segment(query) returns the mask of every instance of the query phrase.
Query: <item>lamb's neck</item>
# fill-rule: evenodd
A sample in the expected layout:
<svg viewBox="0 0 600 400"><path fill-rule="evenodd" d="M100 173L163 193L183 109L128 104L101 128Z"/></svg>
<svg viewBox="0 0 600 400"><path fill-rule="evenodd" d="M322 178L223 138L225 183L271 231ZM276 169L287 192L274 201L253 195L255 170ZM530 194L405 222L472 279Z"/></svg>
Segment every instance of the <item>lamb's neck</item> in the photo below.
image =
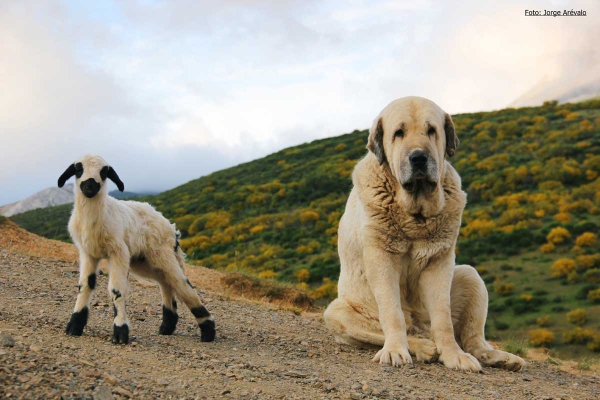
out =
<svg viewBox="0 0 600 400"><path fill-rule="evenodd" d="M82 194L78 193L75 197L75 209L78 214L79 220L84 224L93 226L98 224L102 224L106 215L106 197L100 193L96 196L90 199L86 197Z"/></svg>

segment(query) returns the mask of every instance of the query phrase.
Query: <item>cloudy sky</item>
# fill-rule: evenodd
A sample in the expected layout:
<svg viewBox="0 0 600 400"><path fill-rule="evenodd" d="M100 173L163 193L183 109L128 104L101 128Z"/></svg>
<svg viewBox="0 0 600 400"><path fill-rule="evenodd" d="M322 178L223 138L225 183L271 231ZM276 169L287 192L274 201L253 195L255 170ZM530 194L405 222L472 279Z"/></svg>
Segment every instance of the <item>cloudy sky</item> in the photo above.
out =
<svg viewBox="0 0 600 400"><path fill-rule="evenodd" d="M502 109L543 79L580 73L582 68L598 65L599 1L460 1L352 1L330 0L114 1L5 0L0 3L0 205L15 201L53 184L66 166L84 153L99 153L114 166L130 191L165 190L214 171L269 154L284 147L368 127L375 116L390 100L407 95L428 96L450 113ZM539 9L586 9L587 18L525 18L524 8Z"/></svg>

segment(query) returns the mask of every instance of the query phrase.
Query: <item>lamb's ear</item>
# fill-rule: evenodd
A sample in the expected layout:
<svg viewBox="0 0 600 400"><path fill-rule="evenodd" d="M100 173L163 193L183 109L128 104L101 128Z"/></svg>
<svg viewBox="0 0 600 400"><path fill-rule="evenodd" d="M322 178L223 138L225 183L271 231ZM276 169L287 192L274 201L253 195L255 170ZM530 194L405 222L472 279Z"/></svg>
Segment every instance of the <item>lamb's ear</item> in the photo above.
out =
<svg viewBox="0 0 600 400"><path fill-rule="evenodd" d="M117 185L119 191L122 192L124 191L124 185L122 181L120 179L115 170L111 167L109 167L107 175L107 177Z"/></svg>
<svg viewBox="0 0 600 400"><path fill-rule="evenodd" d="M76 174L75 164L71 164L63 173L59 178L58 181L58 187L62 188L68 179L69 179Z"/></svg>
<svg viewBox="0 0 600 400"><path fill-rule="evenodd" d="M369 133L367 148L369 150L375 155L380 165L387 161L383 145L383 133L384 135L382 120L381 118L378 118L376 122L375 121Z"/></svg>
<svg viewBox="0 0 600 400"><path fill-rule="evenodd" d="M452 119L450 115L446 113L445 116L445 121L444 128L446 139L446 153L448 157L452 157L455 153L459 145L459 140L455 132L455 128Z"/></svg>

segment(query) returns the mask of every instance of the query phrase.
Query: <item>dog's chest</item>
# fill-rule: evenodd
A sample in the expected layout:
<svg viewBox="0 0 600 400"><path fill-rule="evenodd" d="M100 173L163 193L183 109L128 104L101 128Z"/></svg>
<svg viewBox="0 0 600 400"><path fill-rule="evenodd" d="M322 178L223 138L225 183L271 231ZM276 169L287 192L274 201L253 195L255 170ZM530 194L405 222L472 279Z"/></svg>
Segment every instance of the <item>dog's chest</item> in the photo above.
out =
<svg viewBox="0 0 600 400"><path fill-rule="evenodd" d="M421 260L426 254L428 258L434 255L439 251L452 245L455 240L456 232L459 227L456 222L444 215L426 219L419 216L415 216L397 213L394 213L388 217L383 231L386 232L386 250L393 253L407 255L412 259Z"/></svg>

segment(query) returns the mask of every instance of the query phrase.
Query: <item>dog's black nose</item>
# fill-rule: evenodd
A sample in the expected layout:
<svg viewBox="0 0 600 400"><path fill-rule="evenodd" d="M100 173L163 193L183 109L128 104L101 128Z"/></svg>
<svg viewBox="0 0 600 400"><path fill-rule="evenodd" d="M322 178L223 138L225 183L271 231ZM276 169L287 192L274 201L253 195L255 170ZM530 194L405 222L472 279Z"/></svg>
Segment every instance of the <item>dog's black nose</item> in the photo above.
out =
<svg viewBox="0 0 600 400"><path fill-rule="evenodd" d="M409 156L409 160L411 164L412 165L416 167L425 167L427 163L428 159L428 154L425 152L421 150L415 150L411 152Z"/></svg>

